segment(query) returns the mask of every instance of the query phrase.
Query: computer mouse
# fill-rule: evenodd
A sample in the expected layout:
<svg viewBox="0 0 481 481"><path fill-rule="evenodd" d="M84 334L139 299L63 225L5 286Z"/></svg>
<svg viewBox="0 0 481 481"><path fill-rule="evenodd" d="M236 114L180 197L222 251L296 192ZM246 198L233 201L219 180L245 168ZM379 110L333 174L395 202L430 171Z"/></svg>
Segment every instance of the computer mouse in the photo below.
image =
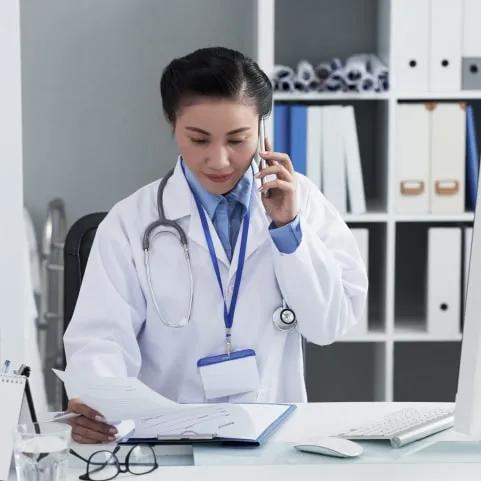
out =
<svg viewBox="0 0 481 481"><path fill-rule="evenodd" d="M316 439L308 443L295 445L295 448L300 451L337 457L349 458L356 457L362 454L363 449L359 444L349 440L337 437L325 437Z"/></svg>

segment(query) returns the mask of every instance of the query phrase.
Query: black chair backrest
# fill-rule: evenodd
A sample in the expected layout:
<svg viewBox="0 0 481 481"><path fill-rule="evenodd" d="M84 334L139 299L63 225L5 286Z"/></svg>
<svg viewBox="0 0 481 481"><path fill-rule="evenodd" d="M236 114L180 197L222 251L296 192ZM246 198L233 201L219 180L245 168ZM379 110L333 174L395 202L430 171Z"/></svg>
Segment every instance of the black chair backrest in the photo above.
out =
<svg viewBox="0 0 481 481"><path fill-rule="evenodd" d="M64 254L64 333L67 328L74 311L88 259L97 228L106 215L106 211L87 215L76 221L70 228L65 241Z"/></svg>
<svg viewBox="0 0 481 481"><path fill-rule="evenodd" d="M63 329L65 333L73 314L79 293L81 284L97 228L106 215L106 211L87 215L79 219L71 226L66 237L64 248L64 324ZM63 390L63 409L67 408L68 400L64 387ZM65 368L66 362L65 355L63 355L63 368Z"/></svg>

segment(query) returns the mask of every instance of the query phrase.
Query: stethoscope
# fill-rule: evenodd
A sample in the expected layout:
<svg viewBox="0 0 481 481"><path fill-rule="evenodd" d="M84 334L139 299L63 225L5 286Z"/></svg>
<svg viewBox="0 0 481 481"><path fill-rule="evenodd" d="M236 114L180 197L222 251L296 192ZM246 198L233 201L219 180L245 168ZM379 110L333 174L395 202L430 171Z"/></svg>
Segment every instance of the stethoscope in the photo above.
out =
<svg viewBox="0 0 481 481"><path fill-rule="evenodd" d="M158 219L147 226L144 233L143 238L144 262L147 275L147 282L155 310L160 319L166 326L174 328L184 327L190 322L192 310L194 286L190 253L186 234L177 222L170 220L165 217L165 213L163 205L163 198L165 187L169 179L173 174L175 169L171 169L161 180L157 192L157 201ZM162 315L155 295L152 280L150 265L150 252L151 240L163 233L168 233L173 235L178 238L182 247L189 274L189 295L188 306L185 314L179 321L175 322L166 321ZM276 309L273 314L273 323L275 327L281 331L286 331L295 327L297 323L296 315L293 310L289 308L283 299L282 306ZM156 230L160 227L165 227L162 231ZM155 235L152 234L155 229Z"/></svg>

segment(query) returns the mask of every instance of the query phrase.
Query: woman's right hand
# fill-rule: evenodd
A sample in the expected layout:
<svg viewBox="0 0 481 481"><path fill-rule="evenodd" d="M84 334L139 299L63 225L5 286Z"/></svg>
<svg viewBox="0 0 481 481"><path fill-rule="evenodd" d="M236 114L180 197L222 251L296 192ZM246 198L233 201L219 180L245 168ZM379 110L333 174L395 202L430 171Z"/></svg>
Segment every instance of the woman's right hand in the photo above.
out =
<svg viewBox="0 0 481 481"><path fill-rule="evenodd" d="M105 420L101 414L83 403L78 399L70 399L68 405L68 411L80 414L82 415L74 418L68 421L72 428L72 437L74 441L87 444L109 442L114 441L117 430L115 427L105 423Z"/></svg>

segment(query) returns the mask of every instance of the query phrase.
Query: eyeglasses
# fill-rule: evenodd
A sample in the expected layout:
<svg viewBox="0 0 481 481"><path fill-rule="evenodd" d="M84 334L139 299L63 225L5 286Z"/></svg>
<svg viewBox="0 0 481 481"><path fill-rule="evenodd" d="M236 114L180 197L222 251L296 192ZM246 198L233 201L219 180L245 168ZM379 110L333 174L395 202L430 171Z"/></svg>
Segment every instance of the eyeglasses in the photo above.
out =
<svg viewBox="0 0 481 481"><path fill-rule="evenodd" d="M103 450L95 451L87 460L73 450L69 450L71 454L87 463L87 472L78 478L83 481L107 481L113 479L121 473L130 473L136 475L148 474L158 468L158 465L154 451L152 447L148 445L133 445L125 457L125 462L120 462L116 454L119 450L121 446L117 446L113 451Z"/></svg>

